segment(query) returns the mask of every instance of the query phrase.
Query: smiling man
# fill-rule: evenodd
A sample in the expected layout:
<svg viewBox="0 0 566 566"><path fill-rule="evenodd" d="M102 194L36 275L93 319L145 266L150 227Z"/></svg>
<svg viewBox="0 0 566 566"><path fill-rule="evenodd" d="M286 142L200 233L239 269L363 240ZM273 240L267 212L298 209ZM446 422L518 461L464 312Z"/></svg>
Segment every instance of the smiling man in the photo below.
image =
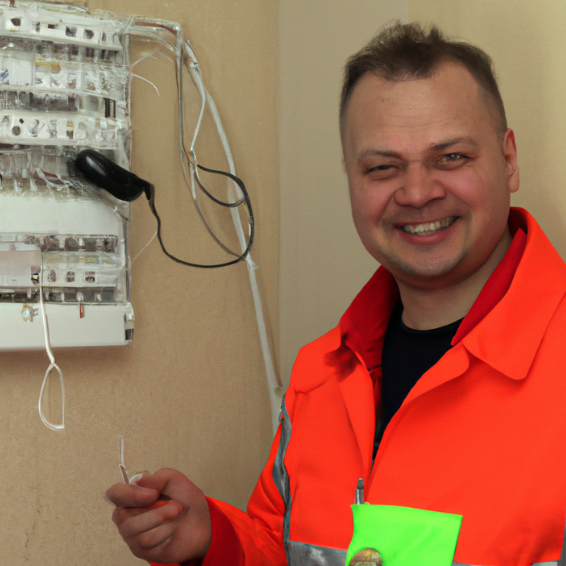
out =
<svg viewBox="0 0 566 566"><path fill-rule="evenodd" d="M116 484L107 495L117 506L113 519L135 555L152 561L198 564L343 566L353 533L351 505L356 497L395 517L364 531L370 550L349 549L386 566L415 566L402 557L422 545L421 564L430 564L429 546L441 518L457 517L459 528L448 553L448 564L495 566L563 565L566 504L566 362L562 353L566 311L566 266L528 212L510 208L510 195L520 187L514 134L507 126L503 105L488 57L474 46L446 40L438 30L398 24L388 28L348 61L342 95L340 125L354 221L363 244L381 266L341 319L339 326L300 351L282 407L281 425L267 463L245 513L206 497L182 473L166 469L140 479L137 486ZM172 500L154 506L161 494Z"/></svg>
<svg viewBox="0 0 566 566"><path fill-rule="evenodd" d="M405 308L404 319L409 326L422 330L434 328L461 318L467 313L485 283L505 254L511 241L507 223L511 193L519 188L515 141L512 130L502 132L499 126L505 117L496 119L495 104L465 68L453 62L445 62L426 80L408 77L392 80L367 73L359 79L344 111L343 120L344 158L349 181L354 221L365 248L396 278Z"/></svg>

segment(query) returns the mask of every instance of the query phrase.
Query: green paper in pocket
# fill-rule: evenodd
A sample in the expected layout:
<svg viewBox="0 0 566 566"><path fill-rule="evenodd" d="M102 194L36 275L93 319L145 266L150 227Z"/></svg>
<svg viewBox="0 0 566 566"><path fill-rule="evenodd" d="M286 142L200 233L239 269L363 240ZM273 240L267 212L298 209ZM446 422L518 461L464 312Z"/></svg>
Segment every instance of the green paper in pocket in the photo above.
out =
<svg viewBox="0 0 566 566"><path fill-rule="evenodd" d="M462 517L457 515L403 507L371 504L352 505L354 524L354 534L347 553L346 566L360 550L369 548L377 550L385 566L451 566L456 548ZM360 558L359 564L370 564L374 561L368 562Z"/></svg>

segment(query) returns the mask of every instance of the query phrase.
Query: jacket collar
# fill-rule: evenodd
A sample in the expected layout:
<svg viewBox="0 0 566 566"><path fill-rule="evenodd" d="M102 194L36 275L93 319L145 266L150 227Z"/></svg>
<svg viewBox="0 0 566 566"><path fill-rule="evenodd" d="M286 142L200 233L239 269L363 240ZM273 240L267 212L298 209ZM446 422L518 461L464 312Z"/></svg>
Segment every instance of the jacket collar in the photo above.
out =
<svg viewBox="0 0 566 566"><path fill-rule="evenodd" d="M462 343L469 352L509 378L519 380L526 377L547 327L559 304L566 293L566 266L538 224L530 214L522 209L512 209L512 215L517 216L525 222L527 236L525 249L510 286L504 297L495 305L482 321L462 339Z"/></svg>
<svg viewBox="0 0 566 566"><path fill-rule="evenodd" d="M519 262L509 261L509 253L518 253L511 249L502 261L512 265L512 271L497 268L485 287L497 288L499 294L494 301L493 295L488 300L490 308L487 313L478 301L485 305L485 294L480 296L462 323L465 330L455 337L469 352L506 376L516 380L525 378L550 320L566 292L566 266L532 216L526 210L513 208L510 212L510 224L519 226L526 234L526 243L520 245L524 250ZM399 294L395 279L381 266L354 300L339 322L341 341L360 356L370 372L381 365L381 355L385 331L392 311ZM507 349L501 344L510 344Z"/></svg>
<svg viewBox="0 0 566 566"><path fill-rule="evenodd" d="M375 368L381 365L381 355L385 333L392 312L399 295L399 290L393 277L385 268L380 267L356 297L341 319L339 325L342 342L360 356L370 372Z"/></svg>

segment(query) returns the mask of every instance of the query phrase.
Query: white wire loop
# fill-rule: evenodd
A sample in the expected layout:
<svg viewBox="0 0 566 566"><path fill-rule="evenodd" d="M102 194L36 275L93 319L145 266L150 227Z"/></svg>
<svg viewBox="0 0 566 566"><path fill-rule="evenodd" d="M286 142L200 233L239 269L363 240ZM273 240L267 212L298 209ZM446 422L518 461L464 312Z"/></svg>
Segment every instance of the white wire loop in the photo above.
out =
<svg viewBox="0 0 566 566"><path fill-rule="evenodd" d="M43 326L46 352L50 361L50 364L44 376L38 402L38 409L40 417L46 427L54 431L64 430L65 426L65 391L63 374L59 366L55 363L55 359L51 349L50 342L48 320L44 302L43 291L43 276L44 272L43 265L43 253L42 255L42 262L40 272L40 291L39 289L41 311ZM43 398L46 385L50 374L53 369L56 369L59 375L61 390L61 424L54 424L48 420L43 411Z"/></svg>
<svg viewBox="0 0 566 566"><path fill-rule="evenodd" d="M52 430L57 431L65 429L64 416L64 405L65 401L64 382L62 371L56 363L51 363L46 372L43 381L39 398L38 407L40 417L45 426ZM59 375L61 385L62 395L61 424L55 424L50 422L44 414L42 406L42 402L44 391L49 375L53 369L56 369Z"/></svg>

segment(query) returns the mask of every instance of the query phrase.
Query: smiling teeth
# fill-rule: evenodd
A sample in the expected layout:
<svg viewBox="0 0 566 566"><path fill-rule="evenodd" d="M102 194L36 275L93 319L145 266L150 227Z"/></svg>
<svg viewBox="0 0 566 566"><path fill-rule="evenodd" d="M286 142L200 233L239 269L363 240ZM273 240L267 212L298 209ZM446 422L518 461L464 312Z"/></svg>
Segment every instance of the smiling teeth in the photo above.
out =
<svg viewBox="0 0 566 566"><path fill-rule="evenodd" d="M456 217L450 217L434 222L415 225L404 225L400 228L404 231L410 234L427 235L446 228L453 223L456 219Z"/></svg>

